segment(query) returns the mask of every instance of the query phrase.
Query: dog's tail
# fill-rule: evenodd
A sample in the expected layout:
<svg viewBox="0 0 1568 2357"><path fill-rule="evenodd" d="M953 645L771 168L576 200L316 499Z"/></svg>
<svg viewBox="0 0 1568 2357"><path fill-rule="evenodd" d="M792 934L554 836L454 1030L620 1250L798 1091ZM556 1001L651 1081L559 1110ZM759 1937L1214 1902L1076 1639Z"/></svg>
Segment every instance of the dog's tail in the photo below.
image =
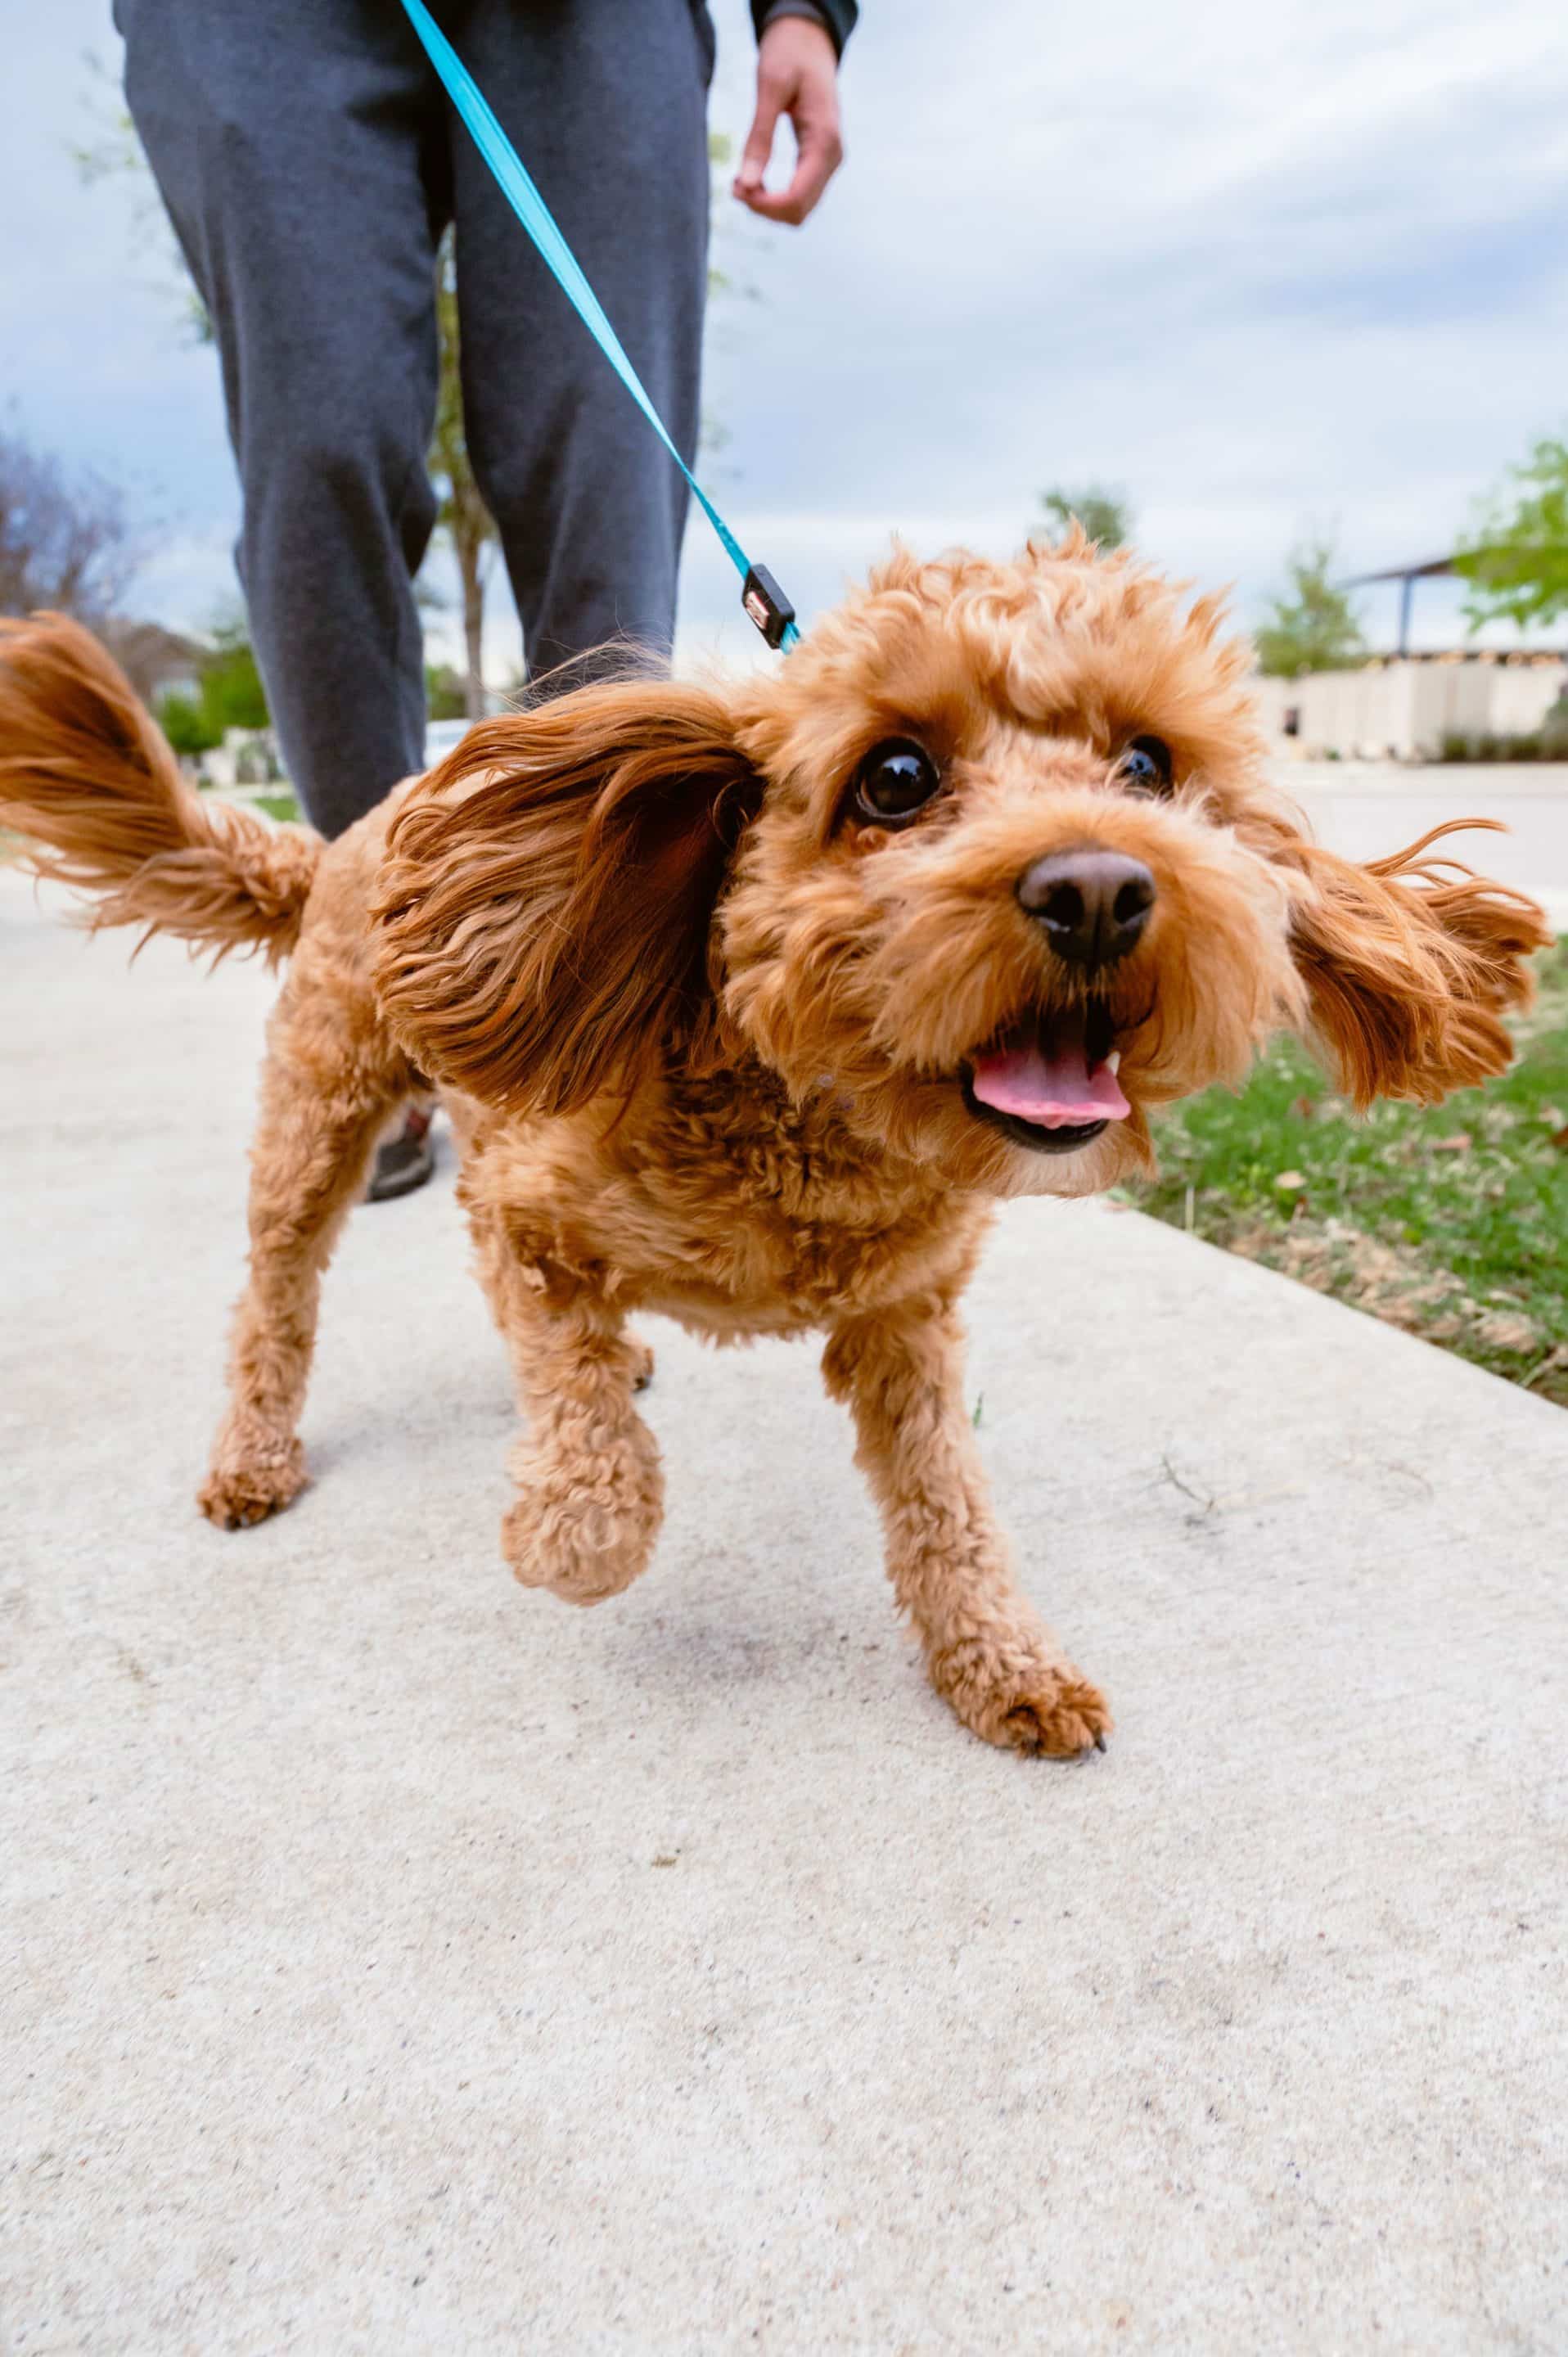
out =
<svg viewBox="0 0 1568 2357"><path fill-rule="evenodd" d="M126 923L173 935L215 956L261 950L270 963L286 956L295 941L324 843L308 826L271 827L254 814L200 796L188 785L165 738L114 662L83 627L57 614L0 622L0 823L28 839L25 860L36 875L70 886L92 899L83 920L91 930Z"/></svg>

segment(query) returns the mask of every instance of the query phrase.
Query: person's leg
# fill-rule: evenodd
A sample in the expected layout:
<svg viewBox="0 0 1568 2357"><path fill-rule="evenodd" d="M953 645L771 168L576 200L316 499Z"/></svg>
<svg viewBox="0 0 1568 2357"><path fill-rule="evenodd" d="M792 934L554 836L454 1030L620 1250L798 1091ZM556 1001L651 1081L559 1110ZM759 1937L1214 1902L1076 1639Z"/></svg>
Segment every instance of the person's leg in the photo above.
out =
<svg viewBox="0 0 1568 2357"><path fill-rule="evenodd" d="M338 834L424 760L423 637L411 584L434 523L435 503L425 465L437 382L432 251L446 191L446 125L434 79L402 11L388 0L263 0L248 9L213 6L209 0L118 0L128 102L214 327L245 505L239 555L254 640L286 766L314 823Z"/></svg>
<svg viewBox="0 0 1568 2357"><path fill-rule="evenodd" d="M452 151L465 403L469 448L481 490L499 526L533 676L618 638L667 655L672 637L679 555L688 495L680 473L536 253L461 125L454 121ZM689 0L588 0L519 10L505 0L474 0L449 18L453 38L545 198L677 443L690 458L697 439L709 191L705 117L707 54Z"/></svg>

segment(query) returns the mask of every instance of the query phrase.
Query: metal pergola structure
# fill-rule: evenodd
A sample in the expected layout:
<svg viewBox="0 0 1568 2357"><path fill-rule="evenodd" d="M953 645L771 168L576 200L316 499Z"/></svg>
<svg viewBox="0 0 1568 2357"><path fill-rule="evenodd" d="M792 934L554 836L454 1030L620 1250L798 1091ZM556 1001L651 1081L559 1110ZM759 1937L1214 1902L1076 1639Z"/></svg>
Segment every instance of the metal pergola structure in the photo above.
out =
<svg viewBox="0 0 1568 2357"><path fill-rule="evenodd" d="M1461 571L1460 552L1408 565L1396 566L1354 577L1341 585L1346 590L1398 581L1402 585L1397 656L1405 657L1410 653L1409 636L1414 583L1419 579L1457 576ZM1462 552L1466 559L1509 554L1502 547L1481 546ZM1568 553L1554 544L1543 546L1541 553L1561 556Z"/></svg>
<svg viewBox="0 0 1568 2357"><path fill-rule="evenodd" d="M1402 658L1409 654L1409 639L1414 582L1422 578L1450 576L1457 572L1455 556L1451 554L1404 566L1399 566L1358 576L1346 582L1344 587L1349 589L1397 581L1402 585L1398 640L1395 654Z"/></svg>

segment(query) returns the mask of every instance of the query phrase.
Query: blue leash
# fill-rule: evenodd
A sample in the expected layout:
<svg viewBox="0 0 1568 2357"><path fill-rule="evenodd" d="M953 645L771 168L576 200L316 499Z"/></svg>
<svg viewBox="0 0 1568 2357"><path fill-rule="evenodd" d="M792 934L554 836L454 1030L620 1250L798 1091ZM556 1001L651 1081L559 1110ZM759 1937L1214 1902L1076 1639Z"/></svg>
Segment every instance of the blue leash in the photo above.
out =
<svg viewBox="0 0 1568 2357"><path fill-rule="evenodd" d="M685 479L743 581L742 607L771 648L787 651L800 638L793 608L766 568L752 564L678 449L549 209L475 81L421 0L403 0L406 13L478 149L538 251Z"/></svg>

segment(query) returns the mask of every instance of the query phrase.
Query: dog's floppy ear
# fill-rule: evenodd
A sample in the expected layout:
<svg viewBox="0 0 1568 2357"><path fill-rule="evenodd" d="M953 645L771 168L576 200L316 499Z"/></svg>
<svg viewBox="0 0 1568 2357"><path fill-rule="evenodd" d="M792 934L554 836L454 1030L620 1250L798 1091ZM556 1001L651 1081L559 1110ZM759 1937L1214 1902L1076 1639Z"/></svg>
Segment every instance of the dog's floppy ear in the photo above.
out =
<svg viewBox="0 0 1568 2357"><path fill-rule="evenodd" d="M1530 1005L1534 983L1527 960L1552 938L1541 911L1523 894L1479 877L1455 860L1424 856L1441 837L1475 826L1500 832L1496 821L1470 820L1440 824L1399 854L1359 866L1295 834L1285 835L1273 856L1298 873L1292 931L1293 958L1307 986L1312 1029L1345 1092L1361 1110L1380 1095L1430 1104L1508 1069L1514 1050L1502 1011Z"/></svg>
<svg viewBox="0 0 1568 2357"><path fill-rule="evenodd" d="M376 988L396 1037L424 1071L509 1112L562 1113L636 1082L675 1026L699 1033L713 1017L706 968L712 913L730 853L761 791L718 695L689 686L646 680L586 686L527 713L482 724L412 794L392 823L374 901Z"/></svg>

